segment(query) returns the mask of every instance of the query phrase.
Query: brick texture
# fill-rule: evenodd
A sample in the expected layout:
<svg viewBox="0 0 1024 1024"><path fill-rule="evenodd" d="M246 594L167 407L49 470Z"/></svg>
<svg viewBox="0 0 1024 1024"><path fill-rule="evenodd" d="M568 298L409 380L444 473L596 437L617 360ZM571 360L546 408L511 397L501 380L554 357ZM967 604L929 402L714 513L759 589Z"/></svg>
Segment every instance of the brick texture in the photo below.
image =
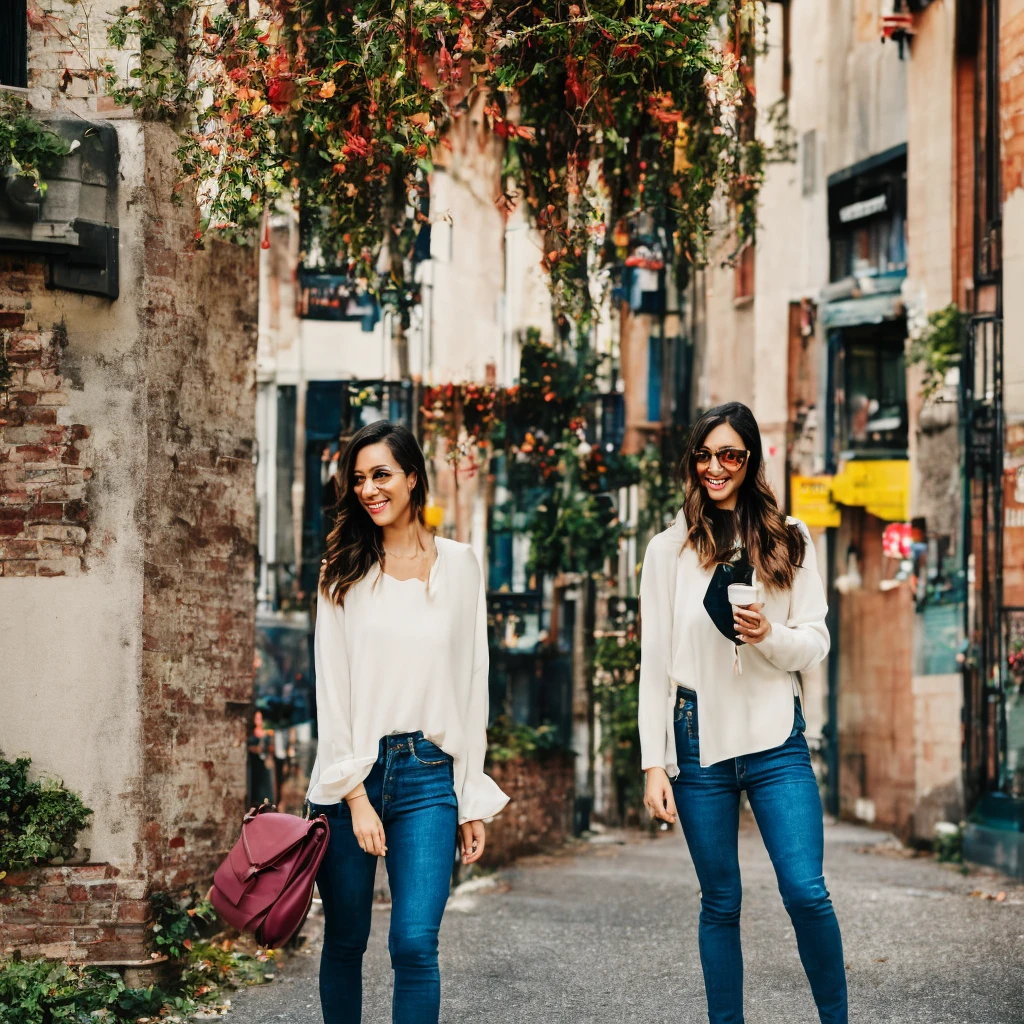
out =
<svg viewBox="0 0 1024 1024"><path fill-rule="evenodd" d="M138 772L125 789L122 815L93 818L93 847L101 828L129 832L131 841L113 844L126 855L110 868L91 864L5 880L0 916L3 944L33 955L119 961L144 959L145 893L153 889L205 891L218 864L237 838L246 792L246 726L251 705L254 664L255 483L253 457L257 283L255 249L214 242L201 252L192 244L198 218L195 208L171 202L177 176L176 135L166 126L146 125L121 140L144 149L145 185L133 191L133 238L122 232L122 270L129 285L109 311L91 301L87 328L68 313L67 328L34 322L32 308L58 308L37 264L5 256L0 267L0 321L11 334L9 349L14 379L0 432L0 566L5 575L101 574L89 565L90 509L93 517L93 559L120 542L135 554L118 583L126 593L124 628L141 651L130 700L140 716L124 741L138 744ZM117 432L102 417L124 415L124 405L109 413L100 397L107 386L131 391L132 474L90 473L89 429L99 438ZM104 329L105 315L113 327L133 331L130 375L121 375L89 346ZM5 579L5 600L26 601L20 615L46 615L36 592ZM28 726L18 742L34 755L37 735L53 729L53 721L21 714ZM69 787L87 790L86 782L72 761L62 774ZM91 410L96 422L78 425L74 413L78 399ZM110 509L127 508L132 518L120 535ZM18 666L23 677L33 673L29 651ZM110 452L95 449L96 464L106 466ZM76 748L97 740L83 732ZM65 597L55 579L53 603Z"/></svg>
<svg viewBox="0 0 1024 1024"><path fill-rule="evenodd" d="M1004 196L1024 186L1024 10L1019 3L1010 3L1002 12L1002 23L1000 27L999 65L1000 71L1000 118L1002 130L1000 139Z"/></svg>
<svg viewBox="0 0 1024 1024"><path fill-rule="evenodd" d="M84 571L89 535L89 488L94 474L89 465L89 426L74 422L73 390L61 371L61 355L68 342L65 323L38 324L32 310L32 295L46 286L42 265L17 256L0 256L0 326L12 381L6 394L0 393L0 576L74 576Z"/></svg>
<svg viewBox="0 0 1024 1024"><path fill-rule="evenodd" d="M143 762L141 873L160 888L204 887L238 835L246 791L246 728L252 697L255 632L255 480L253 458L257 284L255 251L214 241L204 253L194 250L195 210L167 202L179 172L175 155L176 138L167 128L146 127L148 192L144 252L145 304L140 310L146 340L146 404L145 553L141 687Z"/></svg>
<svg viewBox="0 0 1024 1024"><path fill-rule="evenodd" d="M146 936L151 914L144 881L119 879L117 867L105 864L88 864L60 867L45 867L10 873L0 882L0 955L18 949L23 957L43 956L79 962L133 962L147 959Z"/></svg>
<svg viewBox="0 0 1024 1024"><path fill-rule="evenodd" d="M840 811L846 818L863 817L906 838L910 834L917 796L915 782L915 702L912 686L912 643L914 632L914 606L910 588L905 585L887 592L879 591L879 580L892 573L883 558L881 542L884 523L859 509L844 509L837 550L844 554L850 541L859 546L863 587L839 597L839 695Z"/></svg>
<svg viewBox="0 0 1024 1024"><path fill-rule="evenodd" d="M498 785L510 798L509 804L487 827L487 843L482 863L488 866L497 866L508 862L519 856L535 853L561 845L572 834L574 789L572 756L566 754L551 754L539 760L519 759L491 764L487 770Z"/></svg>

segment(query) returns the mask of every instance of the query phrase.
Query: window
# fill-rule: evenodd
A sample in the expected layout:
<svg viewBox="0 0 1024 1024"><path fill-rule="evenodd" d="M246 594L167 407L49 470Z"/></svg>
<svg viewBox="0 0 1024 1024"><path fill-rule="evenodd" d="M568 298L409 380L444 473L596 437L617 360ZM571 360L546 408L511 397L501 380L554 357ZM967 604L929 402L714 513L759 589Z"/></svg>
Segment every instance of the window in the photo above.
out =
<svg viewBox="0 0 1024 1024"><path fill-rule="evenodd" d="M27 0L6 0L0 7L0 85L23 88L27 87Z"/></svg>
<svg viewBox="0 0 1024 1024"><path fill-rule="evenodd" d="M908 441L906 385L904 358L904 333L902 321L895 321L891 324L844 330L839 351L840 364L837 379L840 384L837 405L841 449L852 453L905 454Z"/></svg>
<svg viewBox="0 0 1024 1024"><path fill-rule="evenodd" d="M830 279L836 282L848 277L862 277L905 270L907 261L906 244L906 147L902 145L829 176Z"/></svg>
<svg viewBox="0 0 1024 1024"><path fill-rule="evenodd" d="M754 298L755 290L755 248L753 244L748 242L741 250L737 257L734 272L734 301L741 302Z"/></svg>

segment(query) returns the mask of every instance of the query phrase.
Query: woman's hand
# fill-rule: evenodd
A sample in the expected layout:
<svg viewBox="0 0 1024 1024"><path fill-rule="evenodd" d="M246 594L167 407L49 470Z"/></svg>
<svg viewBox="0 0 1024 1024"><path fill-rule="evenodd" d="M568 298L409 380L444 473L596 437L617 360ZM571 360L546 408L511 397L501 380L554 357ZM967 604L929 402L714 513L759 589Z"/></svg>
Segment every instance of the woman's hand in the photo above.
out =
<svg viewBox="0 0 1024 1024"><path fill-rule="evenodd" d="M353 832L361 849L375 856L383 856L386 852L385 834L382 823L364 790L360 795L347 797L346 801L351 812Z"/></svg>
<svg viewBox="0 0 1024 1024"><path fill-rule="evenodd" d="M459 846L462 852L462 864L469 865L480 859L484 851L485 845L485 826L482 820L466 821L459 826L458 835Z"/></svg>
<svg viewBox="0 0 1024 1024"><path fill-rule="evenodd" d="M673 823L677 820L677 813L670 781L664 768L656 767L646 770L646 786L644 800L644 805L648 810L653 818Z"/></svg>
<svg viewBox="0 0 1024 1024"><path fill-rule="evenodd" d="M757 644L763 641L771 632L771 624L761 611L763 605L758 602L745 607L733 606L734 624L739 641L752 644Z"/></svg>

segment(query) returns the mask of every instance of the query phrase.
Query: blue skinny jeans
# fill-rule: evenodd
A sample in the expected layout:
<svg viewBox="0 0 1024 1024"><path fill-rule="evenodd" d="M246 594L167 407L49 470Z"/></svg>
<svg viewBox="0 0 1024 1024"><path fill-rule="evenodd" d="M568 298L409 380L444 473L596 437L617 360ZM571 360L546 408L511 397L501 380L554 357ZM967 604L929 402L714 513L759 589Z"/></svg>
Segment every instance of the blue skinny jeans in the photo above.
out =
<svg viewBox="0 0 1024 1024"><path fill-rule="evenodd" d="M672 786L679 817L701 888L699 942L710 1024L743 1024L743 969L740 936L741 884L738 849L740 791L745 791L774 868L784 904L794 926L798 948L822 1024L847 1024L847 990L841 935L822 872L824 837L820 797L804 735L804 721L798 702L791 736L780 747L700 767L698 746L699 726L696 694L680 688L675 711L675 735L680 774Z"/></svg>
<svg viewBox="0 0 1024 1024"><path fill-rule="evenodd" d="M383 824L387 846L386 862L392 899L389 947L394 975L392 1020L401 1024L438 1024L440 1001L440 980L438 962L438 933L448 895L455 854L457 811L451 758L419 732L382 738L378 759L365 782L366 791ZM320 970L320 999L325 1024L360 1024L362 1017L362 962L370 931L376 858L360 849L353 833L351 813L345 802L328 806L313 805L312 813L327 815L330 831L329 846L316 878L325 916L325 931Z"/></svg>

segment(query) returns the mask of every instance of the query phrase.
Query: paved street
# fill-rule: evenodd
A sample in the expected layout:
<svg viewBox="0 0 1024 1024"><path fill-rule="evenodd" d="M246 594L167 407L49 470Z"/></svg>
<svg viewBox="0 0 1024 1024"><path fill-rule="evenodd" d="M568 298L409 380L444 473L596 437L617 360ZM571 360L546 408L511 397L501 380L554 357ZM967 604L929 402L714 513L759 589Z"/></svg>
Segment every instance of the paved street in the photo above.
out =
<svg viewBox="0 0 1024 1024"><path fill-rule="evenodd" d="M631 836L624 844L608 834L579 852L531 860L454 896L442 927L443 1022L517 1024L522 1022L696 1024L706 1021L697 949L697 887L683 840L677 833L654 840ZM851 1021L875 1024L1022 1024L1024 1020L1024 890L989 872L966 875L926 858L907 859L878 832L843 824L826 827L826 871L844 935L851 996ZM777 893L772 870L755 828L748 824L740 838L745 887L744 934L747 1024L811 1024L817 1019L798 957L792 930ZM272 985L236 993L228 1020L234 1024L320 1024L316 988L319 921L314 921L308 950L291 958ZM386 946L388 910L377 910L366 967L364 1023L390 1022L390 972ZM994 896L1005 890L1005 900L986 899L977 892Z"/></svg>

